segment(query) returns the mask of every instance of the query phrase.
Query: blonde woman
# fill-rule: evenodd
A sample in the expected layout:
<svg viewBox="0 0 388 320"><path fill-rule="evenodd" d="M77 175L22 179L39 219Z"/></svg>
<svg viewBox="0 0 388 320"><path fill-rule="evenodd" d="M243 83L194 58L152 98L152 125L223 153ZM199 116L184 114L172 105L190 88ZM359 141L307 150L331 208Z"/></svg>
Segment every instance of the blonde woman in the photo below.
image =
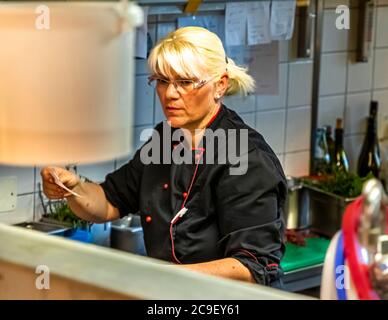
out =
<svg viewBox="0 0 388 320"><path fill-rule="evenodd" d="M131 213L140 213L144 234L146 249L149 256L171 262L191 270L222 277L280 287L282 273L279 264L284 252L283 235L284 231L283 210L287 190L284 175L277 157L259 133L245 124L237 114L222 104L223 96L238 93L246 94L254 90L254 79L226 56L222 43L214 33L200 27L184 27L171 33L157 44L149 56L150 84L155 86L167 121L157 125L150 140L141 147L127 164L107 176L102 184L87 183L80 180L78 176L61 168L55 168L60 180L83 198L75 196L56 185L50 173L51 168L45 168L41 171L46 195L50 198L66 197L72 210L83 219L96 222L103 222L117 219ZM189 154L188 162L173 161L183 153ZM240 151L240 157L228 157L235 147ZM207 138L216 132L218 137L211 142ZM179 140L172 137L182 129ZM233 169L243 168L235 173Z"/></svg>

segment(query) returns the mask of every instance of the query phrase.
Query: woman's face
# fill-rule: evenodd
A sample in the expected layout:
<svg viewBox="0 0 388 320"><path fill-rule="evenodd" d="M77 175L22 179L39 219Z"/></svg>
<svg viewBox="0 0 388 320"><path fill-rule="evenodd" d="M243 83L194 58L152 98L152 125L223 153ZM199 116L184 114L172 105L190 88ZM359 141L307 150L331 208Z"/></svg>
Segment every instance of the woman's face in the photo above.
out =
<svg viewBox="0 0 388 320"><path fill-rule="evenodd" d="M189 130L193 130L205 127L207 123L213 115L216 108L220 103L215 100L215 96L217 95L219 86L215 84L220 77L211 78L211 76L206 75L200 80L208 80L204 85L198 88L195 88L188 92L181 92L181 90L175 88L174 84L171 82L167 85L157 85L156 89L166 118L172 127L179 128L184 128ZM169 80L177 80L175 79L166 79Z"/></svg>

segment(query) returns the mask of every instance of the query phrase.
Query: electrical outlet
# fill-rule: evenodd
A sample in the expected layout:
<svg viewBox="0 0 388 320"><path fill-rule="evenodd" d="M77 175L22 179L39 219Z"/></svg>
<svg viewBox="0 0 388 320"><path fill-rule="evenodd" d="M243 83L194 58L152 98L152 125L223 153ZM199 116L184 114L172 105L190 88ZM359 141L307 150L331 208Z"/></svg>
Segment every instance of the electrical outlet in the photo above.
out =
<svg viewBox="0 0 388 320"><path fill-rule="evenodd" d="M0 212L12 211L16 209L17 199L17 177L11 176L9 177L0 177Z"/></svg>

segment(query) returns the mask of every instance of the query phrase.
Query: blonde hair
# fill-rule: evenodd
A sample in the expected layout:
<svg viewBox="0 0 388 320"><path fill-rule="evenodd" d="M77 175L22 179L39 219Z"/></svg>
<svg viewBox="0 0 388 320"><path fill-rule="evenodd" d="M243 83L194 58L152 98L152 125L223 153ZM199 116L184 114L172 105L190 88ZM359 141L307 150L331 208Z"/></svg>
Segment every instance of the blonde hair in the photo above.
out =
<svg viewBox="0 0 388 320"><path fill-rule="evenodd" d="M227 57L221 41L217 35L204 28L191 26L180 28L170 33L155 46L151 52L148 61L149 68L152 74L169 78L181 77L184 78L194 78L198 80L203 80L203 73L206 72L211 76L221 75L227 72L229 79L229 83L225 95L232 95L241 92L244 96L255 90L255 81L247 72L247 68L236 65L233 60Z"/></svg>

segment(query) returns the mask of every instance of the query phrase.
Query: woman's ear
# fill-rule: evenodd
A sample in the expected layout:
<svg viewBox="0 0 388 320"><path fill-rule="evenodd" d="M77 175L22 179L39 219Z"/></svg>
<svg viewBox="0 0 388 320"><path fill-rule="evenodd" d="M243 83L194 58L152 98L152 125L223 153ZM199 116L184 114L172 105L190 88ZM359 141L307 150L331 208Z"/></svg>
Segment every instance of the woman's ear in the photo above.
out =
<svg viewBox="0 0 388 320"><path fill-rule="evenodd" d="M228 77L227 73L224 73L220 78L217 83L216 88L216 93L215 97L217 100L224 96L228 86L229 77Z"/></svg>

